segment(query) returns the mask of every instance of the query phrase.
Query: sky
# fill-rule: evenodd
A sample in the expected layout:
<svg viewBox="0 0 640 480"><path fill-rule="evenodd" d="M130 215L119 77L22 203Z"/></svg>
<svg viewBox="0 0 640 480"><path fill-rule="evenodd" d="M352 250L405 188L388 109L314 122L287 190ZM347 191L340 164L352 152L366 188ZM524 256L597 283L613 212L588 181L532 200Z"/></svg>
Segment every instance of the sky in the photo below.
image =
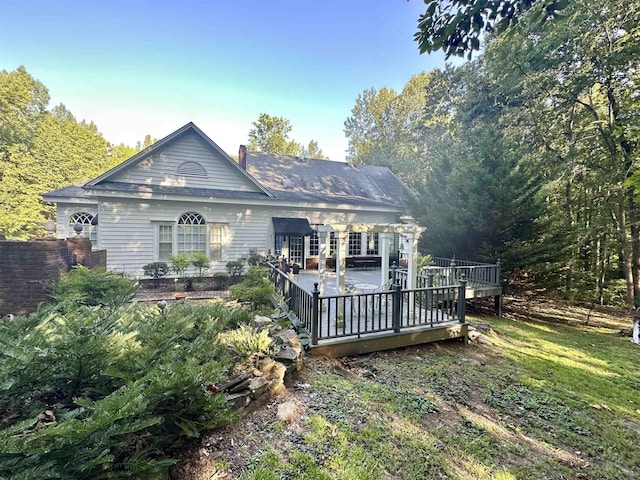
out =
<svg viewBox="0 0 640 480"><path fill-rule="evenodd" d="M108 141L132 146L149 134L158 140L192 121L230 155L237 155L239 145L248 142L248 133L261 112L288 119L293 127L289 137L305 145L314 138L326 156L334 160L344 160L348 143L343 129L359 94L368 88L392 87L400 91L412 75L444 66L444 54L420 55L414 37L419 15L425 11L423 0L153 0L19 0L7 0L0 11L0 70L12 71L23 64L29 73L48 87L52 106L62 103L80 120L93 121Z"/></svg>

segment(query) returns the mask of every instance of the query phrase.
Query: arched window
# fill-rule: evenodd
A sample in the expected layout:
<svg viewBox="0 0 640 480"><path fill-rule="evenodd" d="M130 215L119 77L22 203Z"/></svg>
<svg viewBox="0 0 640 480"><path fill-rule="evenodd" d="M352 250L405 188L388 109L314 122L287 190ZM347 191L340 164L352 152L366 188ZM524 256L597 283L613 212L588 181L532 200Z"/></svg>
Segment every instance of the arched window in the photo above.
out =
<svg viewBox="0 0 640 480"><path fill-rule="evenodd" d="M95 218L92 214L84 212L77 212L70 216L68 224L69 227L68 232L68 237L76 236L76 232L74 228L77 223L83 227L81 234L84 237L89 238L93 246L95 246L97 242L97 225L94 221Z"/></svg>
<svg viewBox="0 0 640 480"><path fill-rule="evenodd" d="M207 229L206 222L203 216L198 213L192 212L186 212L179 217L177 229L177 249L178 253L183 253L189 255L199 252L207 253Z"/></svg>

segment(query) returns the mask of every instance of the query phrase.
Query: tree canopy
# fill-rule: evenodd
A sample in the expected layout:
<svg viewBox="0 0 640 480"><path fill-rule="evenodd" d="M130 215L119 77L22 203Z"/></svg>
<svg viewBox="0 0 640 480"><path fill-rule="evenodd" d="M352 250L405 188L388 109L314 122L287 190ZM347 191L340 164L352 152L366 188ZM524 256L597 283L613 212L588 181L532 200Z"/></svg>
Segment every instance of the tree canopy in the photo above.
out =
<svg viewBox="0 0 640 480"><path fill-rule="evenodd" d="M449 1L437 0L424 0L427 7L425 13L420 16L418 22L418 30L415 36L421 53L429 53L442 49L447 57L467 55L471 57L471 52L479 50L483 35L506 30L527 14L529 21L543 22L557 15L557 13L567 6L569 0L453 0Z"/></svg>
<svg viewBox="0 0 640 480"><path fill-rule="evenodd" d="M266 113L261 113L256 122L252 122L252 127L248 135L249 139L248 146L250 150L265 152L283 155L313 157L311 158L325 159L322 151L315 140L311 140L306 148L295 140L288 138L292 128L290 121L283 117L272 116Z"/></svg>
<svg viewBox="0 0 640 480"><path fill-rule="evenodd" d="M20 67L11 72L0 71L0 233L11 239L24 239L42 233L45 220L54 218L55 214L53 207L42 204L41 195L45 192L90 179L127 159L140 150L122 145L112 145L105 139L92 122L78 121L64 105L58 105L48 110L49 92L46 86L31 76L24 67Z"/></svg>
<svg viewBox="0 0 640 480"><path fill-rule="evenodd" d="M424 23L424 30L454 36L454 43L425 43L427 52L441 47L450 54L460 54L480 46L471 40L489 32L483 52L473 62L423 74L421 83L413 76L401 93L387 88L364 90L345 124L351 159L364 163L389 165L415 191L411 212L427 229L420 243L424 253L494 261L501 257L507 273L515 269L527 269L543 288L591 301L616 302L632 307L640 298L640 216L632 186L639 185L638 88L640 65L640 0L582 0L574 2L539 2L428 2L428 16L441 15L449 24ZM443 15L448 10L458 12L451 16Z"/></svg>

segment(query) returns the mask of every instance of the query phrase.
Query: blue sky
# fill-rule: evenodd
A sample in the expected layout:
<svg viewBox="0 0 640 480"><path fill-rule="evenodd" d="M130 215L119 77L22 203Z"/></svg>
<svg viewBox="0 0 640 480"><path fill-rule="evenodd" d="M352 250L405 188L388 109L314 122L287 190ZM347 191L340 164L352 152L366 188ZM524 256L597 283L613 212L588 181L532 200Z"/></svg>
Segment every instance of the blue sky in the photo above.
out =
<svg viewBox="0 0 640 480"><path fill-rule="evenodd" d="M238 145L247 142L248 131L261 112L290 119L293 129L290 136L303 144L314 138L327 156L335 160L344 160L347 142L342 129L359 93L368 88L389 86L400 90L412 75L445 65L443 54L420 56L413 38L419 14L425 10L422 0L293 0L233 1L214 0L152 1L122 0L108 1L24 0L4 2L0 16L0 70L13 70L21 65L49 88L53 104L64 103L77 118L93 121L109 141L133 145L147 134L159 139L192 120L229 154L237 154Z"/></svg>

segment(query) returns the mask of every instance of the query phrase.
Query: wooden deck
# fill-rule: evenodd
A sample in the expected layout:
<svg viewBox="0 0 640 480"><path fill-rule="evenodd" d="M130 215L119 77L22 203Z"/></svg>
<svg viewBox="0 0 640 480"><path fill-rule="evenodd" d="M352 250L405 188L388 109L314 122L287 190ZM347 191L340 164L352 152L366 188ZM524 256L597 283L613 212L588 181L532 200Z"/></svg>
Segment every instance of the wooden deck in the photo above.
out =
<svg viewBox="0 0 640 480"><path fill-rule="evenodd" d="M455 285L440 280L436 286L428 285L424 282L417 288L411 289L403 288L400 279L391 290L378 290L374 292L326 295L320 296L316 282L311 292L307 283L297 276L272 268L271 277L278 293L287 300L289 311L297 317L311 337L311 350L313 355L321 355L334 357L376 351L456 338L466 341L468 334L468 326L465 321L466 281L463 276ZM478 290L484 286L474 285L473 289Z"/></svg>
<svg viewBox="0 0 640 480"><path fill-rule="evenodd" d="M400 333L394 333L383 332L323 341L319 341L318 345L313 345L311 351L313 356L325 356L333 358L350 355L355 355L398 348L451 339L460 339L466 342L468 335L468 323L453 322L443 323L433 327L425 326L408 329Z"/></svg>

